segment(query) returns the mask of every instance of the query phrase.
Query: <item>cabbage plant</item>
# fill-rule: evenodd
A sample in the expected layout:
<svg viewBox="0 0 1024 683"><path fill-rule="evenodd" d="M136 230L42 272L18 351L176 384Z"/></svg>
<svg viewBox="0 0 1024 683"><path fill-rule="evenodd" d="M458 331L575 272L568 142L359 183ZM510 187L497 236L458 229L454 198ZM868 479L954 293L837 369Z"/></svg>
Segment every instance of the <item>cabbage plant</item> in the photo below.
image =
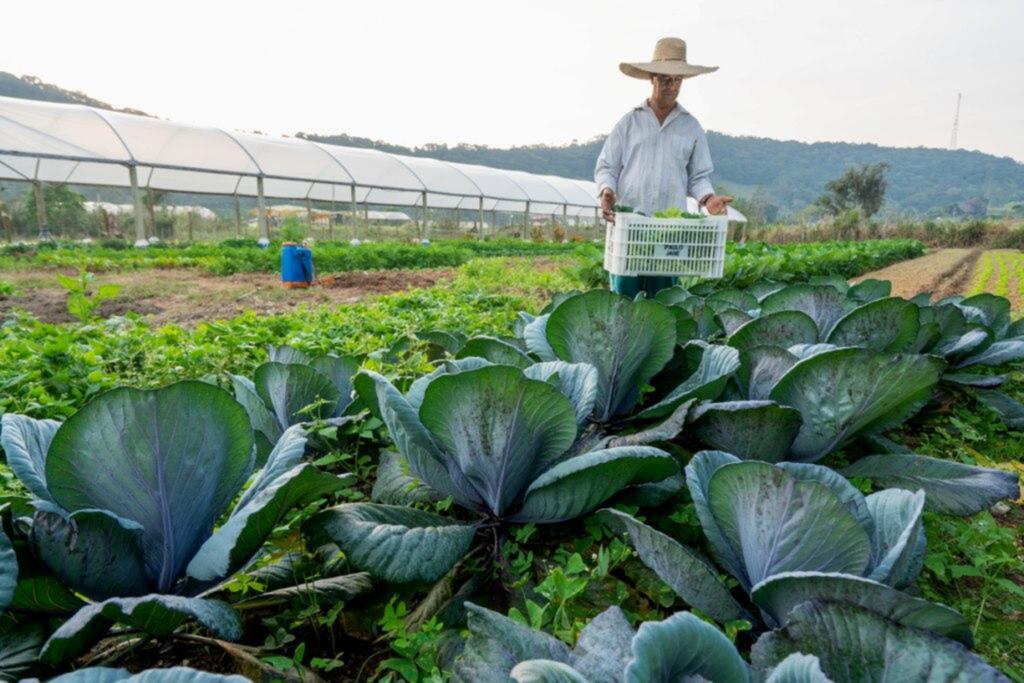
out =
<svg viewBox="0 0 1024 683"><path fill-rule="evenodd" d="M970 644L971 632L961 615L947 607L916 598L900 590L909 587L922 569L926 546L922 522L925 494L890 488L865 497L844 478L829 468L805 463L768 463L741 460L723 452L705 451L696 455L686 469L687 484L711 551L718 565L735 578L771 627L785 623L789 611L803 602L826 598L878 611L884 618ZM641 559L687 602L723 623L750 614L718 579L717 567L696 551L621 512L607 509L601 513L616 528L625 532Z"/></svg>
<svg viewBox="0 0 1024 683"><path fill-rule="evenodd" d="M1018 486L1014 474L912 454L880 436L885 429L896 426L921 409L941 386L965 391L997 412L1009 426L1024 427L1024 406L994 390L1006 376L979 374L978 369L1024 359L1024 322L1011 323L1009 301L989 294L950 298L931 304L928 294L905 300L892 297L890 283L871 279L849 287L841 278L818 278L813 283L787 286L763 282L744 290L710 289L697 297L680 287L662 294L667 301L701 300L717 309L716 319L731 345L740 349L739 366L732 383L717 401L704 403L691 410L689 432L709 448L727 451L744 459L816 461L860 438L873 453L843 471L850 476L871 477L878 485L926 490L928 509L962 515L973 514L1001 499L1014 496Z"/></svg>
<svg viewBox="0 0 1024 683"><path fill-rule="evenodd" d="M289 346L268 347L269 361L257 367L252 380L239 375L230 375L236 400L244 406L250 418L256 437L258 459L261 463L284 432L293 425L318 419L340 418L354 401L352 379L359 367L359 360L353 357L330 354L311 355Z"/></svg>
<svg viewBox="0 0 1024 683"><path fill-rule="evenodd" d="M413 508L405 504L357 503L338 506L314 517L306 526L314 542L335 541L355 567L392 582L433 581L447 572L467 552L478 532L510 523L556 523L581 516L628 487L662 482L678 474L678 463L665 452L647 446L621 446L583 452L574 451L579 425L587 419L599 394L593 368L582 364L542 363L523 370L474 358L454 362L413 383L406 396L381 376L369 372L358 380L361 395L373 393L368 402L381 416L410 475L441 498L449 498L470 517L470 521ZM422 498L423 490L403 485L403 478L390 469L382 473L391 484L374 489L378 497L390 491L390 500L406 504Z"/></svg>
<svg viewBox="0 0 1024 683"><path fill-rule="evenodd" d="M571 649L560 640L487 609L466 603L469 637L462 653L454 664L453 681L460 683L487 683L513 680L519 683L595 683L699 680L744 682L758 680L727 637L714 626L688 613L678 613L663 621L643 623L633 630L620 607L610 607L595 617L581 630L575 647ZM772 680L778 683L801 680L785 676L789 663Z"/></svg>
<svg viewBox="0 0 1024 683"><path fill-rule="evenodd" d="M581 631L573 649L551 636L471 603L467 603L469 637L461 654L454 663L453 680L459 683L621 683L659 683L665 681L710 681L730 683L850 683L868 680L918 680L924 671L934 681L981 681L987 683L1008 680L962 645L913 628L902 626L873 612L829 601L808 601L794 610L793 617L783 628L762 634L753 649L752 666L746 663L730 640L712 625L687 612L679 612L661 621L643 622L634 630L619 607L611 607L594 618Z"/></svg>
<svg viewBox="0 0 1024 683"><path fill-rule="evenodd" d="M526 316L520 331L527 353L539 360L589 364L597 370L598 394L589 420L597 424L621 423L625 418L655 419L671 415L679 406L692 399L713 400L723 390L729 376L738 366L738 355L734 349L708 344L695 338L699 333L696 320L684 309L653 300L631 300L605 290L594 290L557 299L546 313L536 317ZM653 398L644 396L644 390L650 384L656 388Z"/></svg>
<svg viewBox="0 0 1024 683"><path fill-rule="evenodd" d="M743 290L694 287L689 290L677 287L659 294L659 298L691 311L700 306L714 309L714 325L706 326L704 338L723 335L731 345L744 351L754 346L772 346L785 349L828 343L836 347L856 347L881 352L922 353L944 359L949 364L942 378L945 387L965 392L995 413L1012 429L1024 428L1024 405L996 389L1006 378L978 370L1024 360L1024 320L1011 321L1011 303L1005 298L984 292L970 297L952 296L933 303L928 292L907 300L891 296L891 282L868 279L851 287L841 278L814 278L809 284L787 285L762 281Z"/></svg>
<svg viewBox="0 0 1024 683"><path fill-rule="evenodd" d="M780 669L796 657L813 657L826 678L811 677L794 679L804 681L832 680L837 682L922 680L967 683L1009 683L1009 679L958 642L940 637L921 629L904 625L873 610L836 600L824 598L801 603L791 611L784 626L761 636L751 650L752 665L759 670Z"/></svg>
<svg viewBox="0 0 1024 683"><path fill-rule="evenodd" d="M38 652L46 638L46 628L42 619L34 619L14 612L20 576L18 560L14 546L4 530L0 527L0 680L19 680L30 673L35 663Z"/></svg>
<svg viewBox="0 0 1024 683"><path fill-rule="evenodd" d="M49 679L49 683L248 683L250 679L240 675L229 675L210 673L183 666L147 669L138 673L133 673L125 669L106 667L87 667Z"/></svg>
<svg viewBox="0 0 1024 683"><path fill-rule="evenodd" d="M1006 298L985 293L968 297L950 297L929 305L923 304L922 313L928 317L934 341L927 351L948 360L950 369L943 377L946 388L963 392L993 412L1011 429L1024 429L1024 405L997 389L1007 380L1007 375L995 375L981 370L1024 360L1024 319L1011 322L1011 305Z"/></svg>
<svg viewBox="0 0 1024 683"><path fill-rule="evenodd" d="M226 603L199 596L231 577L257 554L272 529L290 507L319 498L350 484L350 478L328 475L300 462L307 438L300 425L285 430L264 465L244 488L254 473L255 451L253 432L245 409L223 390L203 382L183 381L156 390L114 389L92 399L63 424L11 414L3 415L1 437L9 466L34 497L29 537L34 553L62 583L91 600L50 636L40 657L49 664L69 660L99 638L114 621L157 635L166 634L192 617L222 638L237 639L241 629L237 616Z"/></svg>
<svg viewBox="0 0 1024 683"><path fill-rule="evenodd" d="M734 399L703 404L692 413L696 436L710 447L734 453L747 459L817 461L861 435L876 433L900 424L919 411L930 399L939 380L943 363L932 357L915 354L894 354L859 348L841 348L830 345L796 345L786 348L757 344L741 351L735 387L724 397Z"/></svg>

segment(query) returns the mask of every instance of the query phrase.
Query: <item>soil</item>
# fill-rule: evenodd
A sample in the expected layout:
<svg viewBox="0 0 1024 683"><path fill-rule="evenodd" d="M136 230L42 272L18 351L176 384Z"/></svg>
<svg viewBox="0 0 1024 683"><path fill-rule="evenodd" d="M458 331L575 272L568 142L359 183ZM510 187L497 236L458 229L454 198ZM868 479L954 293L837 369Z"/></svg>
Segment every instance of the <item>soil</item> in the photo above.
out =
<svg viewBox="0 0 1024 683"><path fill-rule="evenodd" d="M167 269L96 275L96 284L114 283L122 287L117 299L101 303L97 313L102 317L121 315L129 311L141 314L155 325L170 324L193 325L202 321L231 318L248 310L264 315L285 313L302 306L352 304L371 296L431 286L454 277L454 269L353 271L323 277L316 285L307 289L284 289L277 274L261 273L238 274L225 277L187 269ZM77 320L66 310L66 293L55 282L56 269L4 273L2 278L15 286L16 295L0 298L0 321L10 318L19 309L27 311L46 322L65 323Z"/></svg>
<svg viewBox="0 0 1024 683"><path fill-rule="evenodd" d="M867 279L877 279L890 280L892 284L892 295L908 298L922 292L933 292L933 299L937 299L955 294L963 294L970 285L975 266L981 254L981 250L959 249L938 249L918 258L894 264L882 269L853 278L851 282L857 282Z"/></svg>

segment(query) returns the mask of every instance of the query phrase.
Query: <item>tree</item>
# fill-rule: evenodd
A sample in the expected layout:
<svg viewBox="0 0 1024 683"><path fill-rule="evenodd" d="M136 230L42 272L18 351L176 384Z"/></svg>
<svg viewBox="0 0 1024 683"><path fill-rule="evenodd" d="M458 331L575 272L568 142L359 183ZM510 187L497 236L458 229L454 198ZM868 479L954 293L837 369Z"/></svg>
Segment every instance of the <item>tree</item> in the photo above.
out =
<svg viewBox="0 0 1024 683"><path fill-rule="evenodd" d="M778 219L779 207L763 198L759 190L750 196L743 196L727 190L723 186L720 191L725 194L732 194L737 196L731 205L746 216L749 222L748 227L754 228L773 223Z"/></svg>
<svg viewBox="0 0 1024 683"><path fill-rule="evenodd" d="M88 226L88 214L84 205L85 198L65 185L46 185L43 190L44 206L50 228L57 234L70 235ZM30 188L22 196L20 202L21 224L34 226L36 214L36 200L34 191Z"/></svg>
<svg viewBox="0 0 1024 683"><path fill-rule="evenodd" d="M887 162L872 164L865 164L849 168L840 177L826 183L826 193L815 202L828 213L834 216L843 214L854 208L859 208L861 214L866 220L879 211L884 200L887 187L885 173L889 166Z"/></svg>

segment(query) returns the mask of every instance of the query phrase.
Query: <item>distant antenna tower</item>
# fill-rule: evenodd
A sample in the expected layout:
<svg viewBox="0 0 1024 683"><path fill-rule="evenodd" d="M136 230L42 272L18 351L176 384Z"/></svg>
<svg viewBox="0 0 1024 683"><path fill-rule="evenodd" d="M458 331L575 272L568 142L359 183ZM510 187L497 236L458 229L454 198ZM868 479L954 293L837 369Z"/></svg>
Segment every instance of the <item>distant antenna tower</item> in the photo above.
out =
<svg viewBox="0 0 1024 683"><path fill-rule="evenodd" d="M950 141L949 149L953 150L957 148L957 143L958 127L960 107L962 97L962 93L958 92L957 101L954 119Z"/></svg>

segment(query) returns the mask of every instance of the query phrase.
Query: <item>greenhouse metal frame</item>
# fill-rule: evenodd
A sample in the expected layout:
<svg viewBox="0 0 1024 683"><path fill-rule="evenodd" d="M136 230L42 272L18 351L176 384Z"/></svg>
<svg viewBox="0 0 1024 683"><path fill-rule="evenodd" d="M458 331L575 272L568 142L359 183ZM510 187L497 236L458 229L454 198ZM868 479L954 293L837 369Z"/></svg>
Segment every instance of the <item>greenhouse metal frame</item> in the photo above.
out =
<svg viewBox="0 0 1024 683"><path fill-rule="evenodd" d="M273 137L186 124L84 106L0 97L0 179L30 182L36 188L37 208L41 207L43 183L130 188L135 206L136 247L147 244L141 192L148 190L257 198L260 243L269 243L269 229L265 207L267 198L350 203L354 219L359 205L420 207L425 214L430 208L478 211L481 229L485 211L522 212L527 219L534 214L599 220L596 184L592 182L383 152L378 150L330 145L299 138Z"/></svg>

